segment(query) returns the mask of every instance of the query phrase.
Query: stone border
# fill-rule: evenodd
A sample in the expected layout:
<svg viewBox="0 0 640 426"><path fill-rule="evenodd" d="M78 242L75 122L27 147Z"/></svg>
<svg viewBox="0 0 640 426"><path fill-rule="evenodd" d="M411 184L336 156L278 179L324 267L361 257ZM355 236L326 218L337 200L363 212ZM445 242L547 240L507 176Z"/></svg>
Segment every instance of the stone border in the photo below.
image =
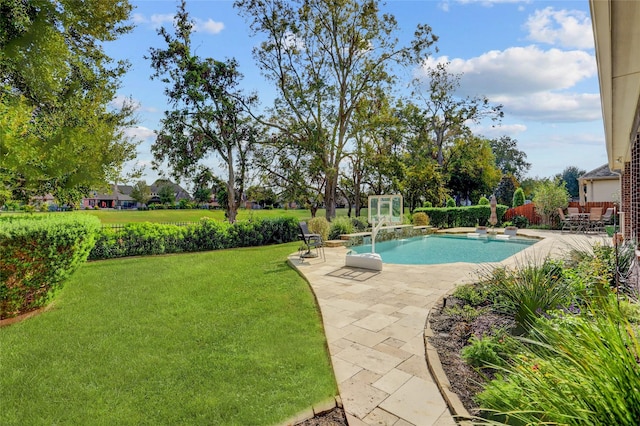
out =
<svg viewBox="0 0 640 426"><path fill-rule="evenodd" d="M469 424L468 421L472 417L464 406L456 393L451 390L451 385L446 375L441 363L440 358L435 347L429 341L429 337L434 335L430 325L430 319L433 308L432 307L427 317L424 333L425 356L429 371L443 398L457 423L463 425ZM452 295L455 290L455 288L445 294L434 306L435 307L442 307L446 298Z"/></svg>
<svg viewBox="0 0 640 426"><path fill-rule="evenodd" d="M343 408L342 402L339 396L333 397L316 404L309 408L300 412L289 419L279 424L278 426L294 426L298 424L312 419L316 416L329 412L336 408Z"/></svg>

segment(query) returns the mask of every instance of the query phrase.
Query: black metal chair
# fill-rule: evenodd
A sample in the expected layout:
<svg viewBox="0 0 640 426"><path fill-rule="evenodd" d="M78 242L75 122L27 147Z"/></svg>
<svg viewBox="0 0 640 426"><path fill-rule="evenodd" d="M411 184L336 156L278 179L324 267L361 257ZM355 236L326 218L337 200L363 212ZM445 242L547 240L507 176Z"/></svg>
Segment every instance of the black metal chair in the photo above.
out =
<svg viewBox="0 0 640 426"><path fill-rule="evenodd" d="M320 256L325 260L324 249L324 243L320 234L312 233L309 231L308 226L306 222L300 222L299 225L301 233L300 232L299 236L303 242L304 246L300 251L300 259L307 258L316 257ZM315 254L310 251L313 249L317 250Z"/></svg>

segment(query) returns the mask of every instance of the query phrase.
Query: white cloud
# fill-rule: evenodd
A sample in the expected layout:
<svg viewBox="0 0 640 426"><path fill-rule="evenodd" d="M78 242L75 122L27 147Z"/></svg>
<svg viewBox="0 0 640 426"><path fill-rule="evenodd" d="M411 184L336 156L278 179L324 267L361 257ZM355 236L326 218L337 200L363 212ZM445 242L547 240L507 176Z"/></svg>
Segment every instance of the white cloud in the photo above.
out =
<svg viewBox="0 0 640 426"><path fill-rule="evenodd" d="M155 137L155 132L151 129L147 128L143 126L136 126L129 128L125 129L125 135L139 141L142 140L149 139Z"/></svg>
<svg viewBox="0 0 640 426"><path fill-rule="evenodd" d="M148 18L141 14L136 13L132 15L132 20L134 24L149 24L150 27L156 29L168 24L172 25L175 19L175 14L153 14ZM224 23L216 21L210 18L206 20L195 18L193 24L193 31L203 33L216 34L220 33L225 27Z"/></svg>
<svg viewBox="0 0 640 426"><path fill-rule="evenodd" d="M154 28L158 28L168 23L173 23L175 14L152 14L149 21L150 22L152 27Z"/></svg>
<svg viewBox="0 0 640 426"><path fill-rule="evenodd" d="M492 126L482 124L476 125L471 123L470 128L474 134L481 135L484 137L492 139L494 138L498 138L504 135L508 135L514 137L527 131L527 126L523 124L504 124Z"/></svg>
<svg viewBox="0 0 640 426"><path fill-rule="evenodd" d="M221 32L225 28L224 23L215 21L211 19L204 21L196 18L195 24L193 30L196 32L200 32L212 34L217 34Z"/></svg>
<svg viewBox="0 0 640 426"><path fill-rule="evenodd" d="M531 41L563 46L562 47L568 48L591 49L594 47L594 41L591 21L588 15L584 11L570 10L556 10L550 6L542 10L539 10L529 17L527 21L524 25L529 33L527 37Z"/></svg>
<svg viewBox="0 0 640 426"><path fill-rule="evenodd" d="M460 75L460 87L456 94L460 96L487 96L492 103L502 104L506 115L541 121L567 122L595 120L602 118L598 93L577 93L574 88L582 81L597 77L597 69L594 56L584 51L577 50L565 51L557 49L543 50L535 46L509 48L502 51L491 51L474 58L466 59L450 59L446 56L428 59L421 70L423 76L426 69L439 63L450 62L448 69L450 73Z"/></svg>

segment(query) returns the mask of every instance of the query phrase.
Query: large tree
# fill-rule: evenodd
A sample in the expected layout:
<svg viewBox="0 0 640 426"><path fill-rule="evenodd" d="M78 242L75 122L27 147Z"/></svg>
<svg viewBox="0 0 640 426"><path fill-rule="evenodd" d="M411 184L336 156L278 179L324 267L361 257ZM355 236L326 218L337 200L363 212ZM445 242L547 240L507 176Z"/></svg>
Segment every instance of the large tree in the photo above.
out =
<svg viewBox="0 0 640 426"><path fill-rule="evenodd" d="M426 69L424 78L415 78L412 83L413 87L412 96L417 99L416 108L413 112L414 116L411 120L416 134L423 142L429 144L431 154L441 167L445 164L445 149L452 145L460 136L469 133L468 126L470 122L479 122L484 119L498 120L503 116L502 105L492 105L486 97L481 96L460 98L455 94L460 85L460 76L449 72L447 63L439 63L435 67Z"/></svg>
<svg viewBox="0 0 640 426"><path fill-rule="evenodd" d="M110 2L91 0L81 2L66 0L4 1L0 2L0 158L0 178L5 196L8 186L16 194L21 194L24 198L49 192L64 200L75 199L90 187L102 187L122 173L123 163L135 157L135 145L124 135L124 129L133 124L131 104L116 110L109 104L114 100L120 79L128 67L125 62L115 62L103 52L103 44L128 32L131 28L125 24L132 10L128 1Z"/></svg>
<svg viewBox="0 0 640 426"><path fill-rule="evenodd" d="M575 166L569 166L564 169L562 173L555 176L555 178L565 183L566 188L571 198L578 198L580 193L579 184L578 178L586 173L586 170L579 168Z"/></svg>
<svg viewBox="0 0 640 426"><path fill-rule="evenodd" d="M248 20L253 31L265 38L253 52L258 64L266 77L277 86L278 95L273 108L270 124L288 135L298 149L307 152L316 159L325 177L324 198L327 220L335 217L335 206L340 167L349 151L348 144L353 115L359 101L379 87L391 84L395 78L391 66L398 63L417 63L425 58L428 48L436 41L429 26L419 25L409 46L400 46L397 36L398 26L394 17L380 12L378 0L342 0L329 2L324 0L236 0L235 5Z"/></svg>
<svg viewBox="0 0 640 426"><path fill-rule="evenodd" d="M244 189L249 158L252 148L258 137L258 130L245 108L254 104L257 98L242 93L238 86L241 78L237 62L233 59L222 61L209 58L201 58L192 51L191 38L193 30L193 23L186 10L186 1L179 4L175 19L175 36L162 26L158 31L168 46L164 49L151 48L149 58L155 71L151 78L157 78L166 84L165 93L172 109L166 112L152 149L157 167L166 161L171 168L171 174L177 179L184 177L189 179L207 167L212 171L214 165L206 162L212 153L221 159L226 168L226 212L228 221L235 222Z"/></svg>
<svg viewBox="0 0 640 426"><path fill-rule="evenodd" d="M501 137L490 141L491 147L496 160L496 164L501 171L503 175L513 175L518 181L522 180L532 165L526 161L527 156L526 153L517 148L517 140L507 136L503 136Z"/></svg>

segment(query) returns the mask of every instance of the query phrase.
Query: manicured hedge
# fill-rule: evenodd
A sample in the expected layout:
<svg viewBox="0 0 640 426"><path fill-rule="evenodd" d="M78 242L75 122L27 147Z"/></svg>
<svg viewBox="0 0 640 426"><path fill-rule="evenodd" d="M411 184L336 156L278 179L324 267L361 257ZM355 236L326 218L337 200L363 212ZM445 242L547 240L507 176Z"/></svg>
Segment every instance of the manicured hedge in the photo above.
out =
<svg viewBox="0 0 640 426"><path fill-rule="evenodd" d="M476 225L487 226L490 215L490 205L475 205L477 206L455 207L424 207L416 208L412 213L422 212L426 213L429 219L431 225L440 228L467 227L475 227ZM503 217L508 208L508 206L498 204L496 210L498 221L497 226L501 225Z"/></svg>
<svg viewBox="0 0 640 426"><path fill-rule="evenodd" d="M0 319L12 317L45 306L64 282L86 259L94 243L96 235L100 228L100 222L96 217L76 214L55 214L53 215L18 216L3 217L0 221Z"/></svg>
<svg viewBox="0 0 640 426"><path fill-rule="evenodd" d="M294 218L268 218L231 224L220 222L208 218L204 218L196 224L184 226L149 223L132 223L117 229L103 228L89 257L90 260L96 260L130 256L202 251L239 247L256 246L288 242L298 239L299 229L298 220Z"/></svg>

